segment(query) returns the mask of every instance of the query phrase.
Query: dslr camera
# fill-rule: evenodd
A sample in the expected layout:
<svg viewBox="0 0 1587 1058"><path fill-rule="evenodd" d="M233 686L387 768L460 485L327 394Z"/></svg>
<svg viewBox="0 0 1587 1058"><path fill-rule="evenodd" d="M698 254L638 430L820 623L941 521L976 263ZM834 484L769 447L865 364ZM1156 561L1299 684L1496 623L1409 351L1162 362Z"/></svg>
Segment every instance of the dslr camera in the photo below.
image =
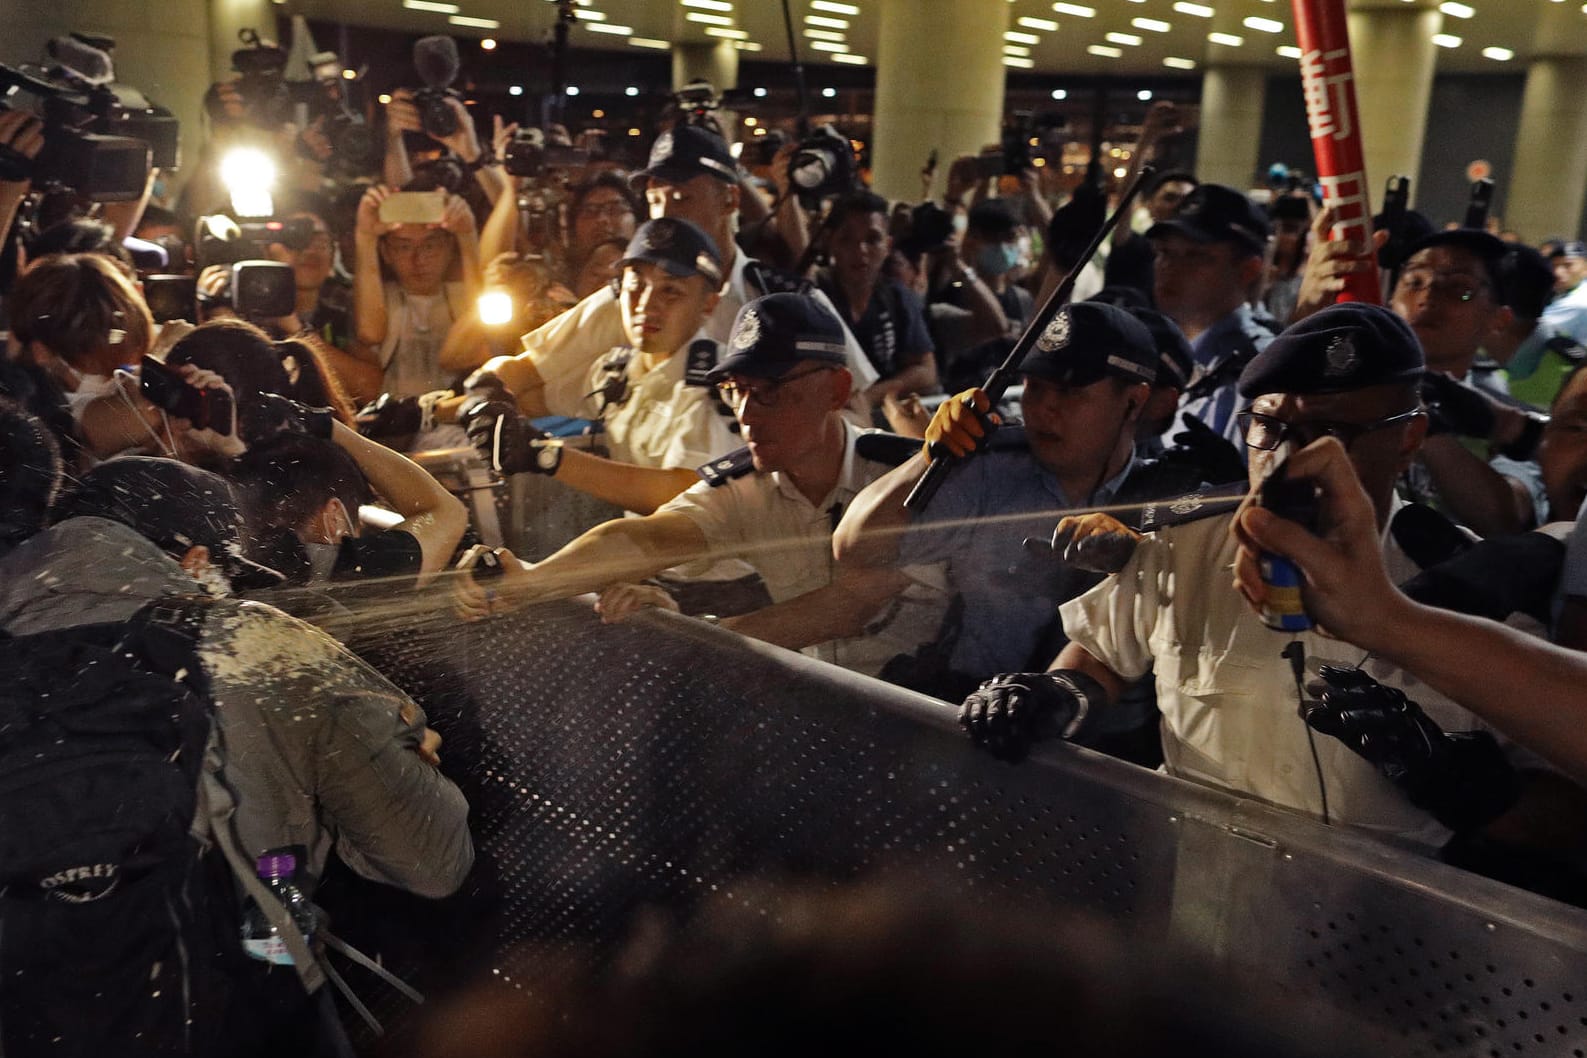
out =
<svg viewBox="0 0 1587 1058"><path fill-rule="evenodd" d="M292 266L267 259L269 243L279 243L291 250L306 248L314 233L313 222L307 218L236 221L225 214L201 217L197 224L196 253L199 272L213 265L230 265L229 281L220 293L206 297L199 294L199 302L230 307L240 316L250 319L272 319L290 315L295 308L296 284Z"/></svg>
<svg viewBox="0 0 1587 1058"><path fill-rule="evenodd" d="M455 40L444 36L432 36L419 39L413 46L414 67L425 86L413 93L413 99L423 130L433 138L442 139L455 135L459 128L458 117L447 101L460 96L451 87L460 71L460 58Z"/></svg>
<svg viewBox="0 0 1587 1058"><path fill-rule="evenodd" d="M232 68L240 75L234 87L242 102L247 122L262 129L274 130L293 119L293 98L284 78L288 55L281 47L263 41L255 29L244 28L237 33L244 46L232 53ZM222 124L228 120L217 86L211 86L204 99L204 107L211 120Z"/></svg>
<svg viewBox="0 0 1587 1058"><path fill-rule="evenodd" d="M590 151L563 144L547 143L543 131L537 128L518 129L504 151L503 166L510 175L535 179L543 178L548 172L585 167L590 161Z"/></svg>
<svg viewBox="0 0 1587 1058"><path fill-rule="evenodd" d="M849 140L829 124L820 127L800 143L789 163L789 181L801 204L808 209L815 209L823 199L852 190L856 183L856 167L854 150Z"/></svg>

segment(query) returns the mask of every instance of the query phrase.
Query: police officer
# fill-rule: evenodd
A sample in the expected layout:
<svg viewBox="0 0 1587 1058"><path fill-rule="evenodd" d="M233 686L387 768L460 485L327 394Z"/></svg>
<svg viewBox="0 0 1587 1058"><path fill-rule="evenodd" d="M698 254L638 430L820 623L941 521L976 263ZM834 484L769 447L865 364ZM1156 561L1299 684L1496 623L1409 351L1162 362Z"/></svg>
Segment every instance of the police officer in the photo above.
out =
<svg viewBox="0 0 1587 1058"><path fill-rule="evenodd" d="M745 446L701 467L699 482L646 517L618 519L593 528L539 564L525 568L503 552L505 575L486 591L463 577L458 600L463 611L484 616L500 604L494 600L525 601L598 591L650 576L665 568L707 557L740 556L760 573L774 603L760 610L723 620L722 626L873 674L885 659L926 639L942 615L942 594L923 584L919 591L901 592L913 576L898 570L837 572L831 551L831 534L842 513L860 490L890 467L893 436L858 430L842 416L854 383L848 368L843 326L832 313L808 297L781 292L751 301L738 315L726 355L709 375L734 411Z"/></svg>
<svg viewBox="0 0 1587 1058"><path fill-rule="evenodd" d="M652 218L687 219L706 233L717 247L724 277L723 295L704 326L706 336L725 342L737 311L750 299L773 291L798 289L798 280L775 273L737 250L732 225L739 208L740 189L737 169L722 137L697 126L679 126L659 136L652 147L647 168L634 175L633 182L643 189ZM526 415L573 414L587 393L583 388L592 365L612 348L624 342L616 292L604 288L523 338L524 352L516 356L494 358L481 371L497 379ZM861 392L876 381L876 373L851 334L844 328L845 360Z"/></svg>
<svg viewBox="0 0 1587 1058"><path fill-rule="evenodd" d="M1156 306L1178 325L1191 345L1197 368L1183 396L1182 417L1196 417L1237 446L1241 444L1235 417L1240 402L1234 388L1242 369L1271 341L1273 331L1254 316L1246 296L1261 275L1270 226L1263 211L1237 190L1218 184L1201 184L1187 194L1177 214L1154 225L1146 232L1154 251L1154 294Z"/></svg>
<svg viewBox="0 0 1587 1058"><path fill-rule="evenodd" d="M1510 395L1539 410L1551 406L1567 376L1587 360L1587 347L1544 318L1554 281L1554 272L1539 252L1527 246L1512 246L1501 261L1500 276L1504 298L1515 317L1511 325L1485 342L1484 351L1501 366Z"/></svg>
<svg viewBox="0 0 1587 1058"><path fill-rule="evenodd" d="M579 387L586 394L574 410L576 416L602 422L610 459L563 447L560 440L540 437L510 402L478 394L458 414L484 458L503 473L536 472L629 510L647 514L698 479L693 468L738 446L732 415L706 376L717 364L718 344L698 332L718 303L722 276L720 259L713 241L694 224L673 217L647 221L632 237L623 258L618 300L626 342L599 359Z"/></svg>
<svg viewBox="0 0 1587 1058"><path fill-rule="evenodd" d="M960 716L976 741L999 753L1019 754L1034 738L1055 734L1084 741L1097 718L1128 682L1154 671L1167 770L1174 774L1436 849L1451 833L1433 814L1414 805L1369 763L1334 740L1316 739L1316 758L1296 706L1298 674L1282 651L1295 641L1294 659L1355 669L1413 696L1445 731L1481 727L1476 719L1398 669L1315 632L1277 633L1250 611L1230 585L1229 569L1237 550L1226 513L1164 528L1143 541L1121 573L1061 608L1070 641L1049 672L1004 675L967 698ZM1250 480L1257 485L1295 447L1326 434L1343 442L1385 535L1384 560L1390 579L1398 583L1438 558L1424 515L1394 499L1394 480L1414 456L1427 427L1416 387L1424 364L1419 346L1405 322L1375 305L1342 304L1324 310L1286 329L1242 374L1239 391L1251 404L1240 420L1250 452Z"/></svg>

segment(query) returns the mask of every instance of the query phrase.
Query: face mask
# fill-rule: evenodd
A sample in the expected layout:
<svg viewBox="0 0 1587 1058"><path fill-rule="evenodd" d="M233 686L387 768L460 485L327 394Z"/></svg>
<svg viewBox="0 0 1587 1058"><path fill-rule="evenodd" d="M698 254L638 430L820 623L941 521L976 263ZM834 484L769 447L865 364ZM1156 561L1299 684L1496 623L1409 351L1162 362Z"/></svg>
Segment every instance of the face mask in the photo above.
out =
<svg viewBox="0 0 1587 1058"><path fill-rule="evenodd" d="M1015 242L989 244L982 247L977 255L976 270L984 275L991 276L1000 276L1012 270L1019 263L1019 248Z"/></svg>
<svg viewBox="0 0 1587 1058"><path fill-rule="evenodd" d="M78 374L78 386L76 390L65 395L73 420L80 420L87 405L97 399L113 395L117 392L118 383L113 376Z"/></svg>
<svg viewBox="0 0 1587 1058"><path fill-rule="evenodd" d="M956 213L951 219L951 224L954 231L961 236L967 231L968 221L968 217L967 213Z"/></svg>

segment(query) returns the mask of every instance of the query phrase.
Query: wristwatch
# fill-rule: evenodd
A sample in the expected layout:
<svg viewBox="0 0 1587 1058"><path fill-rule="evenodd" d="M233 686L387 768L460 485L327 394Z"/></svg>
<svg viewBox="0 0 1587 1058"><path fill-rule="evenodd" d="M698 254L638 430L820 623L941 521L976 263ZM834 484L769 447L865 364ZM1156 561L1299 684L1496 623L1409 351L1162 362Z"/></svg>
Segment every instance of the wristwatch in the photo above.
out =
<svg viewBox="0 0 1587 1058"><path fill-rule="evenodd" d="M553 441L538 441L534 443L535 452L536 472L555 477L563 457L563 446L561 440Z"/></svg>

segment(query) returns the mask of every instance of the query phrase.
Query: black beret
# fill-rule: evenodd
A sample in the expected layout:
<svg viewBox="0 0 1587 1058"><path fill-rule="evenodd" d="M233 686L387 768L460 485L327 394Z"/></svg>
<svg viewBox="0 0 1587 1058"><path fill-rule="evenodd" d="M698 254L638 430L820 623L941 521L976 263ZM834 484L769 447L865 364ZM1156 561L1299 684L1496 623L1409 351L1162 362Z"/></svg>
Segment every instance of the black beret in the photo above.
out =
<svg viewBox="0 0 1587 1058"><path fill-rule="evenodd" d="M1380 306L1353 302L1332 305L1288 327L1245 367L1238 382L1238 395L1248 400L1268 393L1319 394L1346 392L1388 383L1418 379L1425 369L1425 356L1413 331L1399 316Z"/></svg>

